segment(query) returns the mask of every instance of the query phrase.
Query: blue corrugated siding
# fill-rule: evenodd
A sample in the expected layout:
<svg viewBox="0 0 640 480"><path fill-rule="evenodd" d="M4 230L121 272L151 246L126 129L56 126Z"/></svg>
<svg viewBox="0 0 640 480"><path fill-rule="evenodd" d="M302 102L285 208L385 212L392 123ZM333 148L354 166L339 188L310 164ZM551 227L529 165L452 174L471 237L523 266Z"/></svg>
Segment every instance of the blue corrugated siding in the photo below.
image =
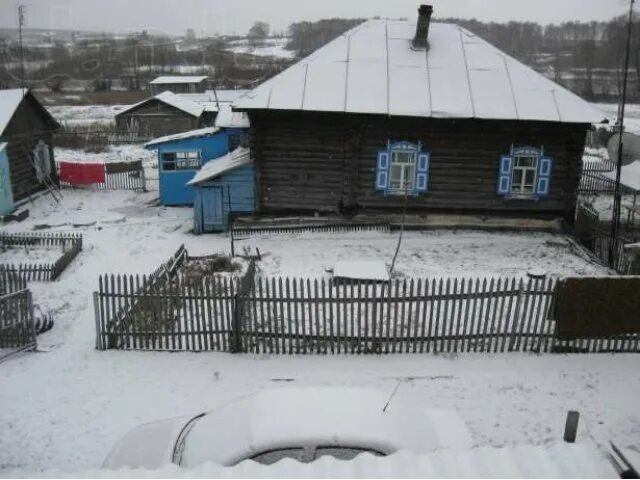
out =
<svg viewBox="0 0 640 480"><path fill-rule="evenodd" d="M7 154L5 149L0 150L0 216L7 215L13 211L14 207L11 179Z"/></svg>
<svg viewBox="0 0 640 480"><path fill-rule="evenodd" d="M190 170L166 171L162 170L162 153L200 151L204 164L229 152L229 135L241 133L244 129L226 129L212 136L193 139L178 140L158 145L158 157L160 173L159 187L161 204L170 206L193 205L195 192L193 188L185 184L191 180L199 169Z"/></svg>
<svg viewBox="0 0 640 480"><path fill-rule="evenodd" d="M236 213L249 214L254 212L255 206L254 186L255 174L253 165L247 165L223 175L216 179L196 187L196 199L194 207L194 229L197 234L218 231L227 231L229 227L229 216L231 212ZM222 204L220 209L220 201Z"/></svg>

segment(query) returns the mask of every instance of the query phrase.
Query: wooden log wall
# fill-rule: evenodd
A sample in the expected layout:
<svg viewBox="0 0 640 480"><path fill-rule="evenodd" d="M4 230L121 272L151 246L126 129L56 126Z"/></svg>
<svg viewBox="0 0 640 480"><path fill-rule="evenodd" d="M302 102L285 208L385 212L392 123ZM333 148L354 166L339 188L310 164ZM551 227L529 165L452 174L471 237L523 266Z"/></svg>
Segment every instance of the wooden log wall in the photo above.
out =
<svg viewBox="0 0 640 480"><path fill-rule="evenodd" d="M38 181L33 163L33 152L40 139L49 146L49 153L51 164L51 177L53 184L57 183L57 174L54 161L53 138L54 125L42 114L41 109L36 106L32 97L28 94L17 109L2 136L2 140L8 142L7 151L9 162L14 201L19 201L45 188L45 186Z"/></svg>
<svg viewBox="0 0 640 480"><path fill-rule="evenodd" d="M346 207L380 210L400 210L404 202L402 196L386 196L375 191L375 179L377 152L385 147L388 140L422 142L424 149L431 152L429 193L409 200L409 210L517 215L524 214L547 218L563 217L570 225L573 220L587 125L539 122L391 118L378 116L281 112L251 112L252 134L252 154L257 167L257 201L260 212L295 210L338 211ZM508 200L496 194L500 156L509 153L512 144L519 145L544 146L546 154L555 158L550 197L538 200Z"/></svg>

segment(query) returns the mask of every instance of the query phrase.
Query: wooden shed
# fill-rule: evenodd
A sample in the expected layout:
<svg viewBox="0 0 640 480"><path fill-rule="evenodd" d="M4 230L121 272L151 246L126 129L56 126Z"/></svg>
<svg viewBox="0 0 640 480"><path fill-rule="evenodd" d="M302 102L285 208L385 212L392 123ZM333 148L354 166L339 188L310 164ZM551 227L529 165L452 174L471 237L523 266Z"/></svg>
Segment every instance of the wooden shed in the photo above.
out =
<svg viewBox="0 0 640 480"><path fill-rule="evenodd" d="M159 76L149 83L151 94L156 95L162 92L169 91L177 94L184 93L202 93L207 89L208 77L206 76Z"/></svg>
<svg viewBox="0 0 640 480"><path fill-rule="evenodd" d="M166 91L155 96L138 103L120 112L115 116L117 129L121 132L133 132L141 136L154 137L175 134L197 129L203 126L203 116L205 109L203 105L168 91Z"/></svg>
<svg viewBox="0 0 640 480"><path fill-rule="evenodd" d="M209 127L159 138L144 145L146 149L158 151L158 156L160 183L160 200L162 204L168 206L193 205L195 190L188 182L192 180L198 171L208 162L223 156L246 142L248 123L233 122L222 122L229 115L219 116L219 126Z"/></svg>
<svg viewBox="0 0 640 480"><path fill-rule="evenodd" d="M194 209L194 232L197 234L227 231L229 227L229 222L232 215L244 215L254 213L254 171L248 148L240 147L224 156L207 163L203 167L188 184L195 188Z"/></svg>
<svg viewBox="0 0 640 480"><path fill-rule="evenodd" d="M17 202L58 183L57 174L54 161L53 133L61 127L30 91L21 89L0 90L0 142L3 146L0 156L0 187L4 211L9 210Z"/></svg>
<svg viewBox="0 0 640 480"><path fill-rule="evenodd" d="M410 212L423 213L433 212L557 219L573 222L586 133L592 123L601 121L603 116L582 99L555 84L458 25L431 22L431 6L421 6L417 23L399 20L371 20L356 27L234 102L234 110L248 113L251 123L251 152L256 172L256 209L261 214L292 212L400 212L405 204Z"/></svg>

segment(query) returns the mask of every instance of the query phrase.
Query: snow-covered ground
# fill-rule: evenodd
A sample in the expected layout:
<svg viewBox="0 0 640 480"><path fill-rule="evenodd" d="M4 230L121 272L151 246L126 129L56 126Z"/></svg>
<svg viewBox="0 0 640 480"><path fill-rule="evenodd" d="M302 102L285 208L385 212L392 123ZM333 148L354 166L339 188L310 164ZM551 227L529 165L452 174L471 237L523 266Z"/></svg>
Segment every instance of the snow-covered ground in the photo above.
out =
<svg viewBox="0 0 640 480"><path fill-rule="evenodd" d="M627 104L625 111L625 125L626 131L640 135L640 104ZM618 112L618 104L596 103L594 106L604 112L610 123L611 126L616 123Z"/></svg>
<svg viewBox="0 0 640 480"><path fill-rule="evenodd" d="M102 124L109 125L114 124L116 114L128 107L128 105L84 105L80 106L74 105L54 105L46 107L56 120L63 124L71 126L93 124Z"/></svg>
<svg viewBox="0 0 640 480"><path fill-rule="evenodd" d="M494 233L444 230L428 232L405 232L395 271L396 275L418 278L449 277L525 276L528 271L542 269L551 276L584 275L597 275L606 274L606 270L587 262L573 252L572 244L563 236L540 233ZM237 241L238 249L248 245L253 251L257 247L265 257L258 267L266 276L279 275L301 277L329 277L327 270L332 268L337 260L382 260L390 264L396 247L398 233L358 232L345 233L282 235L270 235Z"/></svg>
<svg viewBox="0 0 640 480"><path fill-rule="evenodd" d="M229 51L240 54L250 54L256 56L266 56L287 59L294 59L296 55L295 51L285 49L289 39L285 37L286 38L269 38L265 40L263 45L255 48L249 44L249 41L245 39L230 42L230 46Z"/></svg>
<svg viewBox="0 0 640 480"><path fill-rule="evenodd" d="M56 283L31 283L34 301L43 311L53 313L56 327L38 338L39 352L15 356L0 365L0 475L26 476L44 470L75 472L98 468L112 444L136 424L169 417L198 413L258 390L283 385L347 385L371 387L391 393L400 382L397 396L416 405L455 408L469 425L476 445L546 444L560 439L567 409L581 411L580 439L592 439L605 448L610 438L640 443L638 356L628 355L541 356L520 354L363 357L290 357L247 355L96 351L92 295L100 273L150 273L183 243L192 255L230 252L227 235L191 236L192 209L157 207L157 193L76 191L65 191L60 206L48 196L39 197L29 207L31 215L26 221L0 227L7 232L30 231L37 224L50 224L53 232L83 233L85 247ZM519 234L444 231L406 234L398 265L402 274L421 276L519 275L536 266L554 275L607 274L572 252L564 237L542 234ZM261 265L264 274L323 276L337 258L392 257L397 234L360 233L262 236L238 241L237 249L257 245L265 257ZM58 160L79 155L88 161L85 153L57 152ZM95 158L109 159L110 153Z"/></svg>

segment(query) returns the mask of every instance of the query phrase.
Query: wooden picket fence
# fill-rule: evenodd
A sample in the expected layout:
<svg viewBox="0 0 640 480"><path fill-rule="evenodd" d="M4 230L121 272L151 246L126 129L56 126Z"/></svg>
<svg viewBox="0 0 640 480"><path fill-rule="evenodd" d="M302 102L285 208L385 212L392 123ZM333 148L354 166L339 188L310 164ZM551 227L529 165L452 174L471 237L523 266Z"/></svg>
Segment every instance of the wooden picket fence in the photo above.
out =
<svg viewBox="0 0 640 480"><path fill-rule="evenodd" d="M110 173L105 173L105 182L101 184L97 184L96 187L99 190L123 190L146 191L146 179L144 169L141 167L140 169L128 172Z"/></svg>
<svg viewBox="0 0 640 480"><path fill-rule="evenodd" d="M105 171L104 178L104 182L92 185L98 190L121 190L146 191L146 178L144 168L141 161L132 162L121 162L117 165L125 165L129 164L130 166L126 171L110 172L107 164L104 165ZM71 189L78 187L65 181L59 181L60 188ZM60 176L60 164L57 163L58 178Z"/></svg>
<svg viewBox="0 0 640 480"><path fill-rule="evenodd" d="M610 222L602 222L598 212L591 207L585 204L578 204L576 212L576 236L582 245L589 249L603 264L611 267L617 272L622 275L627 275L631 273L633 259L626 246L640 241L639 233L623 228L626 226L621 224L620 235L614 240L613 258L611 258L611 248L612 238Z"/></svg>
<svg viewBox="0 0 640 480"><path fill-rule="evenodd" d="M33 304L30 290L24 289L19 291L0 296L0 361L16 353L27 350L36 348L36 333L33 315Z"/></svg>
<svg viewBox="0 0 640 480"><path fill-rule="evenodd" d="M242 280L216 275L195 283L180 275L152 286L147 277L115 275L100 277L99 291L94 294L96 315L97 349L170 350L305 354L463 352L550 351L562 344L554 336L555 324L551 314L556 282L551 279L542 280L502 279L396 280L387 284L356 282L338 285L323 279L255 278L251 270Z"/></svg>
<svg viewBox="0 0 640 480"><path fill-rule="evenodd" d="M32 233L18 233L14 234L0 233L0 247L5 248L18 248L22 247L41 248L59 248L62 253L54 263L40 264L23 263L19 264L0 264L0 270L10 274L25 281L55 281L82 250L83 240L81 234L54 234Z"/></svg>
<svg viewBox="0 0 640 480"><path fill-rule="evenodd" d="M382 232L386 233L390 231L390 225L383 223L309 223L285 225L269 225L259 226L260 225L247 226L233 223L232 228L232 234L235 236L247 236L269 234L311 233L336 233L359 232Z"/></svg>

